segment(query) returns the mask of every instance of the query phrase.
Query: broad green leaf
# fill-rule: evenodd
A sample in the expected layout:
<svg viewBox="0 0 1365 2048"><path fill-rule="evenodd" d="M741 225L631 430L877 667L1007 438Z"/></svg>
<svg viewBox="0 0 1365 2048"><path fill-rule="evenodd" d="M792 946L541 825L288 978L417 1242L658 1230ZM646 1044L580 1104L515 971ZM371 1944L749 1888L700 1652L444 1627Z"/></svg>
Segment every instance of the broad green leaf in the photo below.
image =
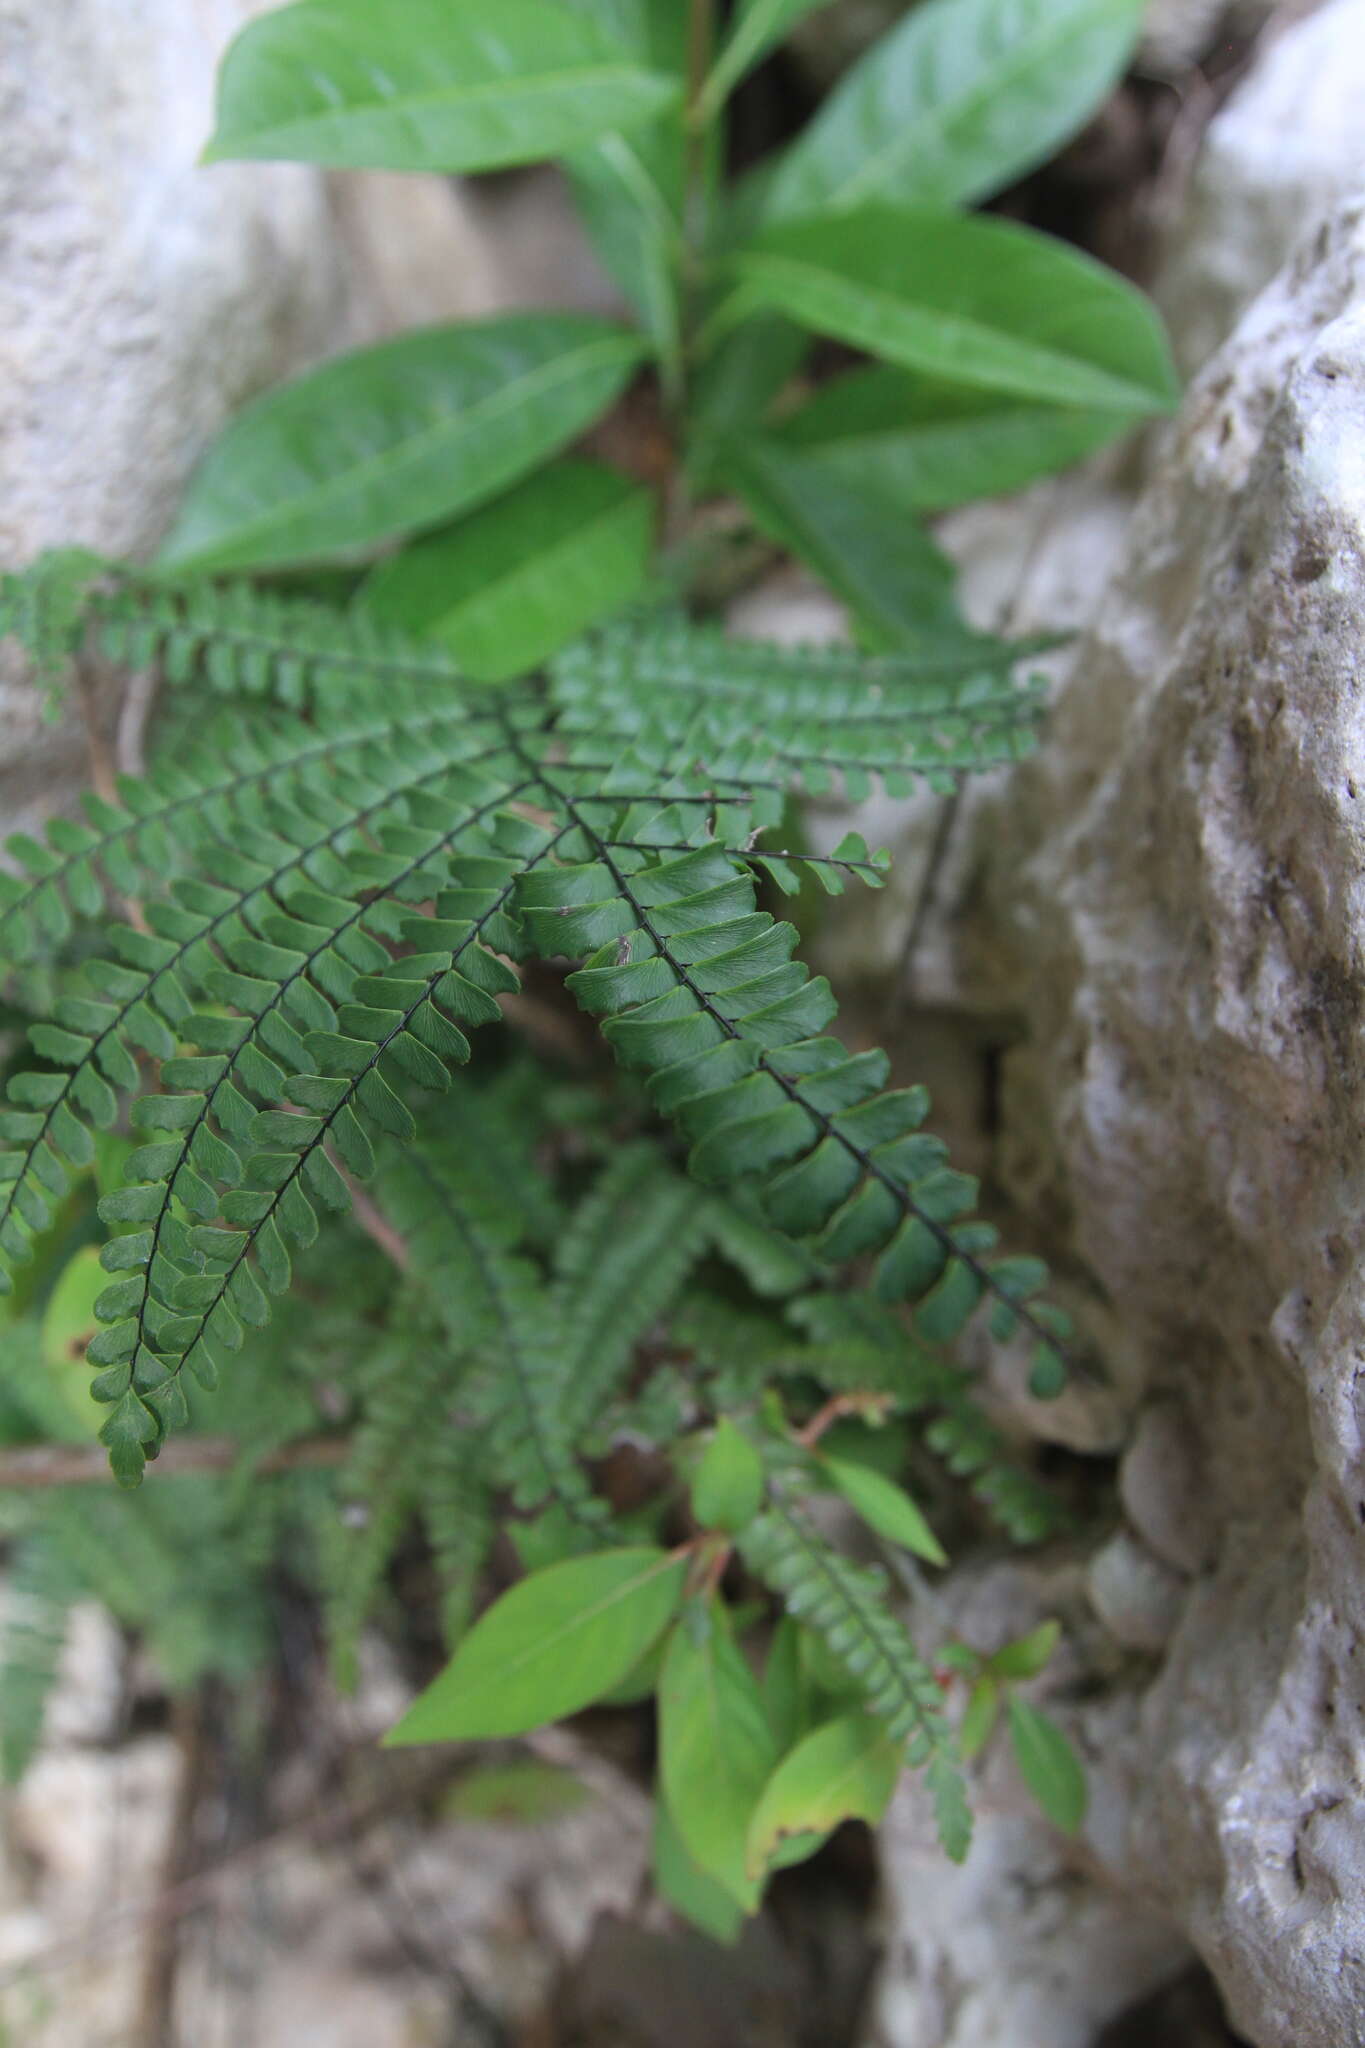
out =
<svg viewBox="0 0 1365 2048"><path fill-rule="evenodd" d="M865 1465L826 1456L819 1461L837 1490L874 1531L934 1565L947 1565L947 1557L918 1507L904 1490L881 1473Z"/></svg>
<svg viewBox="0 0 1365 2048"><path fill-rule="evenodd" d="M475 0L300 0L250 23L234 41L220 69L216 126L204 159L257 158L309 161L331 167L443 172L482 170L549 158L657 114L680 95L676 81L648 69L583 15L548 0L502 0L492 9Z"/></svg>
<svg viewBox="0 0 1365 2048"><path fill-rule="evenodd" d="M814 1717L815 1689L802 1648L803 1629L793 1616L782 1616L774 1633L763 1668L762 1691L767 1716L780 1752L785 1753L807 1732Z"/></svg>
<svg viewBox="0 0 1365 2048"><path fill-rule="evenodd" d="M686 1921L718 1942L728 1946L738 1938L746 1913L727 1890L702 1870L688 1851L661 1790L656 1792L653 1839L653 1872L656 1888L669 1905Z"/></svg>
<svg viewBox="0 0 1365 2048"><path fill-rule="evenodd" d="M770 431L768 438L789 456L818 458L822 474L845 489L861 489L913 514L935 512L1020 489L1033 480L1065 468L1122 432L1132 422L1115 411L1038 403L876 365L828 381L809 402Z"/></svg>
<svg viewBox="0 0 1365 2048"><path fill-rule="evenodd" d="M637 311L668 374L676 381L682 348L679 277L682 228L674 182L656 153L639 147L635 136L612 136L587 151L578 151L565 165L583 224L604 266Z"/></svg>
<svg viewBox="0 0 1365 2048"><path fill-rule="evenodd" d="M761 1878L781 1845L793 1837L810 1836L812 1848L845 1819L859 1818L874 1826L881 1820L894 1792L901 1766L901 1747L888 1738L881 1725L863 1713L837 1719L807 1736L780 1762L762 1792L750 1822L746 1846L747 1869L751 1877Z"/></svg>
<svg viewBox="0 0 1365 2048"><path fill-rule="evenodd" d="M765 1488L764 1467L759 1453L733 1422L722 1416L691 1480L692 1512L701 1527L736 1534L750 1523L762 1504Z"/></svg>
<svg viewBox="0 0 1365 2048"><path fill-rule="evenodd" d="M925 1770L925 1780L933 1802L937 1829L941 1845L951 1860L959 1863L965 1860L970 1848L973 1830L972 1813L967 1801L965 1784L960 1770L954 1760L942 1752L932 1758Z"/></svg>
<svg viewBox="0 0 1365 2048"><path fill-rule="evenodd" d="M746 1872L745 1843L755 1804L777 1761L777 1749L757 1684L717 1603L704 1615L705 1629L689 1627L687 1618L674 1629L664 1660L659 1687L660 1767L666 1798L686 1848L697 1865L748 1912L756 1905L760 1887Z"/></svg>
<svg viewBox="0 0 1365 2048"><path fill-rule="evenodd" d="M700 95L697 111L700 118L709 119L718 111L736 84L780 41L797 21L819 7L829 4L829 0L742 0L731 27Z"/></svg>
<svg viewBox="0 0 1365 2048"><path fill-rule="evenodd" d="M601 1695L595 1704L602 1707L625 1707L635 1705L653 1696L657 1689L658 1679L666 1646L666 1638L660 1637L637 1663L633 1665L620 1682Z"/></svg>
<svg viewBox="0 0 1365 2048"><path fill-rule="evenodd" d="M758 527L814 570L853 612L864 644L877 651L933 644L947 650L967 638L953 598L954 571L924 529L889 503L830 473L818 457L795 456L765 436L753 435L728 442L716 460L716 475L742 498Z"/></svg>
<svg viewBox="0 0 1365 2048"><path fill-rule="evenodd" d="M637 56L645 50L649 15L661 0L559 0L559 4L572 13L594 24L602 32Z"/></svg>
<svg viewBox="0 0 1365 2048"><path fill-rule="evenodd" d="M923 0L850 71L782 161L768 195L769 216L793 216L885 198L965 206L999 189L1045 159L1089 117L1122 72L1141 25L1144 0Z"/></svg>
<svg viewBox="0 0 1365 2048"><path fill-rule="evenodd" d="M924 208L871 205L835 218L797 221L770 227L730 260L738 283L712 324L722 332L761 310L777 312L900 366L958 384L1055 404L1132 415L1167 410L1179 394L1159 316L1139 291L1091 259L1030 229L995 219L965 218Z"/></svg>
<svg viewBox="0 0 1365 2048"><path fill-rule="evenodd" d="M704 488L710 483L717 449L736 437L742 441L751 436L791 377L798 371L811 346L810 337L797 326L772 316L750 321L722 337L717 347L700 362L691 387L685 456L695 488Z"/></svg>
<svg viewBox="0 0 1365 2048"><path fill-rule="evenodd" d="M501 681L528 672L561 646L638 595L648 572L654 522L653 499L648 491L602 465L566 459L532 477L458 525L421 538L379 566L365 584L360 601L387 622L443 643L474 680Z"/></svg>
<svg viewBox="0 0 1365 2048"><path fill-rule="evenodd" d="M665 377L675 384L682 374L682 340L680 282L686 257L683 217L687 167L687 136L673 110L624 134L608 134L570 156L565 165L585 227L608 271L637 310L663 362ZM672 78L681 93L686 72L688 29L687 12L672 0L629 0L630 20L620 13L625 0L574 0L577 6L602 13L602 23L626 43L636 58L657 73Z"/></svg>
<svg viewBox="0 0 1365 2048"><path fill-rule="evenodd" d="M604 1551L565 1560L518 1583L477 1621L439 1677L426 1689L384 1741L391 1746L484 1738L522 1733L579 1711L619 1683L666 1626L682 1595L686 1558L650 1548Z"/></svg>
<svg viewBox="0 0 1365 2048"><path fill-rule="evenodd" d="M1001 1689L991 1676L983 1676L973 1685L958 1733L959 1752L964 1762L969 1763L979 1754L994 1731L1001 1704Z"/></svg>
<svg viewBox="0 0 1365 2048"><path fill-rule="evenodd" d="M506 315L487 321L422 330L333 360L263 396L233 420L197 469L159 563L168 570L204 573L283 566L361 550L391 535L420 529L493 498L584 429L616 396L645 351L640 338L601 320L570 314Z"/></svg>
<svg viewBox="0 0 1365 2048"><path fill-rule="evenodd" d="M1015 1695L1010 1696L1007 1709L1011 1738L1021 1774L1045 1815L1059 1828L1070 1834L1079 1831L1089 1801L1084 1771L1072 1745L1060 1728L1048 1717Z"/></svg>
<svg viewBox="0 0 1365 2048"><path fill-rule="evenodd" d="M1036 1676L1045 1668L1055 1649L1060 1636L1060 1623L1054 1619L1049 1619L1024 1636L1006 1645L986 1660L986 1668L997 1677L1019 1680Z"/></svg>

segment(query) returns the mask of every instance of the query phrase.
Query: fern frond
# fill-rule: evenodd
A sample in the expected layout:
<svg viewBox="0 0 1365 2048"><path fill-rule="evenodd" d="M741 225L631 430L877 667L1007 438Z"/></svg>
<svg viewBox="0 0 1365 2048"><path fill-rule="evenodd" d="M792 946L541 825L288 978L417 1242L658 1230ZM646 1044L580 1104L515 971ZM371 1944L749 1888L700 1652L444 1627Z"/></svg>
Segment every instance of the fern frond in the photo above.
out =
<svg viewBox="0 0 1365 2048"><path fill-rule="evenodd" d="M478 1434L470 1428L446 1426L434 1435L424 1460L418 1512L431 1549L439 1583L442 1633L449 1648L454 1648L470 1623L480 1577L496 1538L495 1492L485 1467L485 1448Z"/></svg>
<svg viewBox="0 0 1365 2048"><path fill-rule="evenodd" d="M730 851L713 844L661 861L611 848L589 818L590 807L557 792L597 858L581 865L543 869L520 894L528 935L543 950L555 947L557 918L568 928L559 949L599 942L599 949L567 983L582 1007L604 1018L603 1031L624 1063L643 1070L656 1105L677 1122L691 1142L690 1169L700 1181L760 1185L768 1218L830 1264L877 1252L873 1289L884 1301L917 1300L916 1333L931 1343L953 1338L986 1294L996 1299L996 1329L1025 1328L1036 1341L1036 1372L1051 1372L1065 1325L1054 1309L1026 1305L1046 1277L1037 1261L992 1259L998 1235L991 1225L968 1219L976 1204L976 1180L948 1168L943 1144L919 1130L930 1105L922 1087L888 1091L889 1062L881 1052L849 1056L838 1040L822 1035L836 1009L828 985L791 958L796 930L758 911L751 878Z"/></svg>
<svg viewBox="0 0 1365 2048"><path fill-rule="evenodd" d="M558 1330L558 1392L550 1412L572 1441L586 1432L615 1392L638 1344L668 1309L707 1241L709 1219L704 1194L664 1163L653 1145L642 1143L624 1149L599 1177L591 1194L579 1207L557 1253L557 1283L551 1296L550 1314Z"/></svg>
<svg viewBox="0 0 1365 2048"><path fill-rule="evenodd" d="M373 847L357 833L354 807L331 795L329 831L309 816L271 814L222 859L216 882L183 881L146 913L153 931L116 930L117 961L86 968L95 991L57 1026L34 1026L35 1049L69 1071L15 1077L0 1132L15 1148L0 1161L0 1249L22 1259L74 1167L91 1157L89 1126L113 1121L116 1086L135 1086L139 1073L129 1040L162 1058L162 1092L137 1102L133 1121L157 1135L129 1161L130 1186L104 1202L106 1221L138 1226L105 1248L105 1267L119 1275L96 1309L107 1324L90 1346L98 1396L116 1403L104 1434L123 1476L135 1479L167 1427L183 1418L182 1366L212 1382L218 1349L239 1349L242 1323L261 1324L269 1314L256 1269L275 1292L289 1283L286 1235L305 1245L317 1234L312 1197L340 1209L350 1200L328 1145L363 1179L374 1169L368 1126L410 1137L415 1126L393 1083L448 1086L447 1060L469 1056L457 1019L473 1025L499 1015L494 995L516 981L486 944L516 943L504 912L516 882L558 839L502 809L518 786L485 755L479 764L448 761L417 779L439 785L439 796L409 784L403 795L411 823L379 823ZM412 936L444 943L396 966L383 938ZM441 919L408 919L399 906L436 897ZM237 1017L194 1009L190 991L236 1006Z"/></svg>
<svg viewBox="0 0 1365 2048"><path fill-rule="evenodd" d="M310 725L269 712L257 750L175 774L17 854L28 873L1 908L48 937L107 885L141 898L141 918L112 931L113 959L85 967L85 988L30 1034L48 1069L16 1076L0 1125L0 1258L18 1261L152 1057L159 1087L135 1102L132 1120L148 1137L101 1214L116 1229L91 1357L115 1471L131 1483L185 1411L184 1367L207 1384L290 1281L291 1252L317 1235L316 1206L345 1210L350 1176L373 1174L375 1135L412 1139L411 1085L442 1091L469 1052L466 1030L496 1017L524 953L586 961L572 990L690 1139L695 1177L761 1199L767 1220L825 1267L873 1251L884 1298L915 1301L924 1339L951 1338L984 1296L994 1297L996 1333L1027 1329L1043 1373L1054 1371L1061 1318L1037 1299L1037 1263L996 1260L991 1227L970 1218L976 1190L922 1131L924 1092L888 1089L883 1055L850 1056L824 1031L835 1009L827 987L791 958L796 932L755 907L757 847L795 785L859 790L873 771L892 789L1014 756L1030 742L1036 701L1007 680L1016 650L959 649L942 665L744 647L702 630L636 624L560 660L551 681L461 698L430 648L392 675L363 631L295 600L166 588L116 576L89 584L85 629L116 635L129 658L203 667L223 685L292 692L295 671L327 681ZM490 1197L435 1174L429 1221L451 1196L469 1226L503 1359L494 1442L518 1500L570 1499L590 1522L598 1510L571 1454L572 1437L613 1390L629 1352L614 1338L613 1272L644 1314L679 1282L691 1256L680 1183L672 1191L674 1260L598 1239L578 1350L563 1325L570 1274L553 1301L490 1224ZM369 682L349 692L332 660L345 643Z"/></svg>
<svg viewBox="0 0 1365 2048"><path fill-rule="evenodd" d="M42 1536L55 1546L83 1595L100 1600L122 1624L142 1630L166 1681L175 1688L209 1671L238 1677L260 1666L267 1643L268 1592L264 1570L271 1546L259 1547L271 1528L267 1487L253 1500L249 1516L234 1517L229 1482L218 1474L171 1474L131 1502L106 1489L88 1486L56 1488L42 1496Z"/></svg>
<svg viewBox="0 0 1365 2048"><path fill-rule="evenodd" d="M325 1605L331 1664L339 1687L350 1692L356 1683L359 1638L396 1549L422 1497L423 1446L429 1442L441 1404L456 1376L446 1355L433 1346L414 1355L410 1343L388 1346L371 1362L360 1384L362 1414L338 1480L343 1502L340 1533L323 1556L328 1582Z"/></svg>
<svg viewBox="0 0 1365 2048"><path fill-rule="evenodd" d="M839 781L852 800L866 795L875 776L892 796L908 794L914 775L947 789L961 772L1018 759L1033 749L1042 704L1039 684L1016 686L1010 674L1027 648L986 640L937 659L866 658L846 649L793 649L733 638L684 623L631 622L564 651L551 666L551 691L561 732L583 736L569 749L568 762L627 763L655 779L699 763L714 782L758 787L766 778L821 794Z"/></svg>
<svg viewBox="0 0 1365 2048"><path fill-rule="evenodd" d="M79 1577L48 1530L34 1529L21 1540L8 1561L0 1609L0 1775L7 1784L17 1783L28 1767L41 1739L47 1702L55 1684L66 1639L70 1609L84 1590Z"/></svg>
<svg viewBox="0 0 1365 2048"><path fill-rule="evenodd" d="M958 1857L965 1853L964 1825L970 1825L939 1683L903 1624L887 1604L887 1576L877 1568L854 1565L823 1538L801 1512L784 1501L774 1487L771 1504L739 1539L739 1550L748 1568L779 1596L787 1612L819 1635L826 1648L894 1738L906 1740L910 1764L928 1769L945 1846Z"/></svg>
<svg viewBox="0 0 1365 2048"><path fill-rule="evenodd" d="M481 1437L489 1482L507 1491L518 1507L535 1507L552 1498L581 1526L594 1529L605 1516L578 1464L572 1434L564 1425L560 1400L560 1334L539 1269L516 1250L521 1234L520 1217L498 1198L490 1202L484 1175L458 1145L389 1154L378 1190L385 1213L403 1235L416 1273L426 1281L459 1355L478 1358L489 1368L471 1381L468 1398L472 1412L487 1433Z"/></svg>
<svg viewBox="0 0 1365 2048"><path fill-rule="evenodd" d="M218 693L272 700L293 708L368 698L373 707L416 700L436 704L463 683L457 664L440 646L384 625L364 606L348 612L308 600L256 590L248 584L178 583L150 578L83 551L63 549L40 556L25 572L0 578L0 637L17 637L45 675L51 675L86 647L120 666L139 671L159 663L169 684L198 683Z"/></svg>
<svg viewBox="0 0 1365 2048"><path fill-rule="evenodd" d="M924 1435L926 1444L955 1476L970 1480L972 1490L1000 1527L1016 1542L1023 1544L1037 1543L1067 1527L1068 1517L1058 1498L1011 1455L1008 1443L961 1385L942 1400Z"/></svg>
<svg viewBox="0 0 1365 2048"><path fill-rule="evenodd" d="M49 821L44 841L14 834L5 843L19 874L0 874L0 965L23 964L68 937L75 917L100 918L111 901L137 897L193 866L213 872L262 832L278 834L282 817L294 813L314 825L315 837L292 848L302 861L310 850L331 845L343 815L342 835L381 828L389 815L402 820L409 791L428 789L462 757L472 762L497 756L496 734L457 705L400 719L374 716L335 720L326 734L289 716L256 719L248 731L236 720L220 716L183 760L156 762L144 779L121 778L119 804L90 793L83 798L86 823L65 817Z"/></svg>

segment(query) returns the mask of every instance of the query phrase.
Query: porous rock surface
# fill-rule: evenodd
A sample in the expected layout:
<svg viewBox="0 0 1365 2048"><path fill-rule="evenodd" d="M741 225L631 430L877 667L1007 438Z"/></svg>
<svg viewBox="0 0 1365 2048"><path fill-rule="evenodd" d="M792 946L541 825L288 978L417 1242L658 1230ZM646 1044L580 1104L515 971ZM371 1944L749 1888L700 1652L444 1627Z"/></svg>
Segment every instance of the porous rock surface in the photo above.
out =
<svg viewBox="0 0 1365 2048"><path fill-rule="evenodd" d="M1023 1006L1027 1041L1006 1063L1004 1170L1069 1226L1065 1235L1140 1359L1146 1391L1122 1475L1130 1538L1186 1591L1145 1647L1170 1639L1139 1699L1135 1745L1123 1772L1124 1824L1087 1850L1134 1900L1171 1916L1214 1970L1235 2025L1258 2048L1333 2048L1365 2038L1365 1179L1365 712L1360 669L1365 606L1365 199L1342 205L1252 308L1196 383L1135 514L1123 563L1078 654L1043 753L1020 777L987 836L972 962L982 1003ZM1102 1800L1118 1783L1104 1757L1095 1760Z"/></svg>
<svg viewBox="0 0 1365 2048"><path fill-rule="evenodd" d="M280 166L232 166L196 175L193 165L211 124L213 66L217 53L253 8L236 0L187 8L162 0L140 10L135 36L118 10L87 0L52 8L42 0L0 0L0 460L0 563L19 566L48 546L74 543L135 554L154 544L195 455L232 407L283 369L321 350L346 313L339 266L327 259L328 215L325 185L308 172ZM10 648L0 668L0 816L8 824L88 771L83 738L75 719L49 725Z"/></svg>
<svg viewBox="0 0 1365 2048"><path fill-rule="evenodd" d="M1272 20L1246 76L1208 126L1188 188L1182 195L1153 288L1168 322L1179 365L1186 373L1196 372L1228 335L1237 318L1284 265L1307 225L1365 181L1365 0L1327 0L1281 28Z"/></svg>

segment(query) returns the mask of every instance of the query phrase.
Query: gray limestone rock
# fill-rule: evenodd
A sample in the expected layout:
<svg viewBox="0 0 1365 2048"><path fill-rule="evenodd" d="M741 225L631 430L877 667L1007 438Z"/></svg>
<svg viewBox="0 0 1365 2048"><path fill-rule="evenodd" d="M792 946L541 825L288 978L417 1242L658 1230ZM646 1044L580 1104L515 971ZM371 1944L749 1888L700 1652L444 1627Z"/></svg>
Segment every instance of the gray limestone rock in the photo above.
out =
<svg viewBox="0 0 1365 2048"><path fill-rule="evenodd" d="M1238 316L1285 264L1307 225L1365 181L1365 0L1329 0L1279 32L1268 30L1246 77L1209 125L1188 190L1182 198L1153 290L1169 322L1178 361L1185 372L1195 372L1224 340Z"/></svg>
<svg viewBox="0 0 1365 2048"><path fill-rule="evenodd" d="M996 818L984 892L995 972L1015 987L1030 1024L1005 1091L1004 1120L1024 1118L1033 1197L1044 1189L1142 1361L1161 1419L1140 1424L1122 1491L1149 1551L1195 1572L1159 1675L1143 1701L1130 1818L1113 1874L1181 1924L1219 1978L1235 2023L1258 2048L1333 2048L1365 2037L1365 1652L1365 1466L1359 1386L1365 1349L1365 1059L1365 731L1358 674L1365 601L1365 205L1345 204L1250 311L1195 385L1135 514L1125 558L1061 695L1049 744ZM1153 1445L1186 1437L1165 1468Z"/></svg>

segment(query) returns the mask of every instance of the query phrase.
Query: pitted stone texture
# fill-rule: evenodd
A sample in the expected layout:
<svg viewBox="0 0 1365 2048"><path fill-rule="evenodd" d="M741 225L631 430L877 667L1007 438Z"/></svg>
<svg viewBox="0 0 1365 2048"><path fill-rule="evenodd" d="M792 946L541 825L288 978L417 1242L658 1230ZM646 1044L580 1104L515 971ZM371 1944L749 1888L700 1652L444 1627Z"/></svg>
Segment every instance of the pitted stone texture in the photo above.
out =
<svg viewBox="0 0 1365 2048"><path fill-rule="evenodd" d="M989 940L972 953L1025 1003L1030 1029L1005 1084L1006 1166L1020 1157L1128 1334L1168 1428L1184 1429L1202 1500L1192 1527L1167 1530L1150 1483L1124 1486L1150 1549L1187 1568L1218 1559L1192 1586L1162 1671L1144 1702L1131 1831L1115 1872L1178 1919L1215 1970L1235 2023L1258 2048L1333 2048L1365 2036L1365 1467L1359 1387L1365 1377L1365 1060L1365 723L1359 668L1365 605L1365 206L1344 206L1255 305L1194 387L1133 520L1126 560L1079 652L1043 754L1020 778L988 851ZM1174 1488L1168 1512L1180 1517L1188 1474Z"/></svg>
<svg viewBox="0 0 1365 2048"><path fill-rule="evenodd" d="M138 554L154 544L194 455L234 405L292 361L321 350L345 313L340 266L327 258L329 219L324 182L307 171L275 166L231 166L195 174L194 161L211 125L213 65L219 51L253 7L236 0L189 8L164 0L141 10L134 36L119 11L89 0L53 7L40 0L0 0L0 352L0 562L21 565L45 547L73 543ZM88 772L75 724L47 725L10 649L0 679L0 816L14 820L50 787Z"/></svg>
<svg viewBox="0 0 1365 2048"><path fill-rule="evenodd" d="M1185 1585L1180 1576L1126 1530L1119 1531L1092 1559L1088 1575L1088 1590L1092 1608L1117 1642L1135 1651L1158 1652L1166 1646L1175 1630L1184 1604Z"/></svg>
<svg viewBox="0 0 1365 2048"><path fill-rule="evenodd" d="M1180 368L1189 374L1198 369L1221 344L1242 312L1288 261L1302 234L1334 205L1365 184L1365 0L1329 0L1283 30L1268 29L1248 74L1210 124L1153 290L1168 320Z"/></svg>

